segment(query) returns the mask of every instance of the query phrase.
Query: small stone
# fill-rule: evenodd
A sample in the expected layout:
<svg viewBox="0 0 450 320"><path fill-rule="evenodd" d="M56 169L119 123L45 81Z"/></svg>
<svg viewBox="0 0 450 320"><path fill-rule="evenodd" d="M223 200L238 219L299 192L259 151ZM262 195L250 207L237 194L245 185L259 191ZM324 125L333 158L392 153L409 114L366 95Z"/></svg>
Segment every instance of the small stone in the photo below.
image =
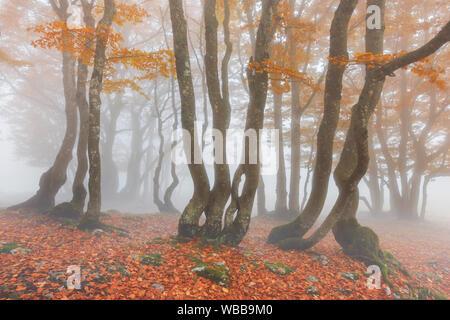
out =
<svg viewBox="0 0 450 320"><path fill-rule="evenodd" d="M354 281L358 280L360 278L358 274L355 272L344 272L340 274L342 275L342 277L349 280Z"/></svg>
<svg viewBox="0 0 450 320"><path fill-rule="evenodd" d="M249 284L250 288L251 286L255 286L257 284L254 282L250 282Z"/></svg>
<svg viewBox="0 0 450 320"><path fill-rule="evenodd" d="M202 272L207 268L205 267L194 267L196 268L192 268L191 271L192 272L199 273L197 272Z"/></svg>
<svg viewBox="0 0 450 320"><path fill-rule="evenodd" d="M130 257L134 260L139 260L139 255L133 253L133 254L130 255Z"/></svg>
<svg viewBox="0 0 450 320"><path fill-rule="evenodd" d="M166 288L162 285L155 282L154 283L153 281L152 286L155 290L164 291L165 289Z"/></svg>
<svg viewBox="0 0 450 320"><path fill-rule="evenodd" d="M308 282L314 283L319 281L318 278L312 275L308 275L306 279Z"/></svg>
<svg viewBox="0 0 450 320"><path fill-rule="evenodd" d="M276 263L265 263L265 267L271 271L273 273L280 275L286 275L291 273L295 271L295 268L291 267L280 262Z"/></svg>
<svg viewBox="0 0 450 320"><path fill-rule="evenodd" d="M320 294L317 287L315 286L309 286L306 290L306 294L310 295L319 296Z"/></svg>
<svg viewBox="0 0 450 320"><path fill-rule="evenodd" d="M347 296L352 294L352 291L350 289L342 288L338 288L338 291L342 294L347 295Z"/></svg>
<svg viewBox="0 0 450 320"><path fill-rule="evenodd" d="M318 261L322 263L324 265L328 265L328 261L326 256L324 255L318 255L313 258L313 261Z"/></svg>
<svg viewBox="0 0 450 320"><path fill-rule="evenodd" d="M163 262L163 259L160 253L149 253L151 254L146 254L138 256L138 260L140 261L141 265L146 265L161 266Z"/></svg>
<svg viewBox="0 0 450 320"><path fill-rule="evenodd" d="M16 248L10 251L10 253L14 255L21 254L28 254L32 253L32 250L20 247Z"/></svg>
<svg viewBox="0 0 450 320"><path fill-rule="evenodd" d="M222 286L227 287L229 284L229 268L224 265L226 264L218 264L214 262L210 263L201 262L197 262L197 265L190 271L195 273L199 276L207 279Z"/></svg>
<svg viewBox="0 0 450 320"><path fill-rule="evenodd" d="M389 297L392 293L390 287L385 287L384 290L385 288L385 292Z"/></svg>
<svg viewBox="0 0 450 320"><path fill-rule="evenodd" d="M96 229L91 233L95 236L99 236L103 234L105 232L101 229Z"/></svg>
<svg viewBox="0 0 450 320"><path fill-rule="evenodd" d="M63 281L66 277L64 272L57 272L51 271L47 274L49 275L51 280L54 281L59 281L57 282Z"/></svg>
<svg viewBox="0 0 450 320"><path fill-rule="evenodd" d="M408 288L401 288L400 291L405 294L409 295L409 293L410 293Z"/></svg>

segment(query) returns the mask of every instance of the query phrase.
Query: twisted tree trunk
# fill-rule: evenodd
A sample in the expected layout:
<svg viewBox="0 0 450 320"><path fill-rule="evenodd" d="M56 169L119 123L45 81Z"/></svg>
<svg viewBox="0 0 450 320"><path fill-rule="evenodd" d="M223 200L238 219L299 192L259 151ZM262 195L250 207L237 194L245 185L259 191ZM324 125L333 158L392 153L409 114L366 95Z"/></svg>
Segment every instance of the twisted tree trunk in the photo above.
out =
<svg viewBox="0 0 450 320"><path fill-rule="evenodd" d="M299 249L303 250L311 247L319 241L332 229L336 240L342 247L344 252L348 255L363 261L368 264L378 264L387 282L387 263L392 262L395 258L381 249L379 245L378 235L369 228L359 225L356 216L359 201L358 184L367 171L369 160L368 135L368 124L370 117L379 101L385 80L385 66L376 68L366 68L366 77L365 84L357 104L353 107L351 122L339 163L335 171L334 177L339 189L339 196L331 212L320 227L308 239L296 238L283 239L279 244L283 249ZM366 29L366 51L378 54L383 52L384 24L385 0L369 0L367 6L376 5L381 9L382 29ZM448 25L432 40L421 48L407 55L413 55L414 59L400 59L412 63L433 53L450 40ZM399 66L399 68L406 65L398 63L397 59L388 64ZM391 73L397 69L393 68Z"/></svg>
<svg viewBox="0 0 450 320"><path fill-rule="evenodd" d="M115 11L115 5L114 0L105 0L105 7L104 14L97 27L97 39L95 51L93 71L91 77L89 89L89 130L88 145L89 167L89 197L88 208L80 223L79 227L83 229L85 228L89 229L98 227L100 223L99 219L101 207L101 163L99 146L100 138L100 121L101 95L103 79L103 73L106 61L106 50L107 40L104 33L109 31L104 28L109 28L112 24Z"/></svg>
<svg viewBox="0 0 450 320"><path fill-rule="evenodd" d="M321 123L317 137L317 150L315 167L313 177L311 193L305 208L301 214L292 222L272 229L268 239L268 243L277 243L285 239L293 237L302 237L312 226L320 214L324 204L328 189L329 177L331 173L333 153L333 142L339 118L343 75L346 67L330 61L326 77L324 104L324 116ZM330 58L342 59L348 58L347 47L347 33L350 19L357 4L357 0L341 0L340 4L336 11L331 25L330 34Z"/></svg>
<svg viewBox="0 0 450 320"><path fill-rule="evenodd" d="M208 238L217 238L220 234L222 230L222 222L225 206L230 196L231 189L230 174L226 156L227 130L229 126L231 109L229 99L228 76L228 65L232 52L232 45L230 39L229 25L230 19L230 10L228 0L224 0L225 15L223 24L226 49L225 55L222 62L221 74L222 82L222 89L220 85L218 67L218 41L217 37L218 25L216 14L216 0L207 0L204 6L205 34L206 43L205 66L206 78L209 100L211 105L213 118L213 129L221 134L222 140L215 136L214 147L215 154L214 171L215 176L213 189L211 191L207 208L205 212L206 216L206 221L203 230L203 235Z"/></svg>
<svg viewBox="0 0 450 320"><path fill-rule="evenodd" d="M76 98L78 106L79 120L79 130L77 150L77 168L74 179L72 188L73 196L71 202L73 209L81 214L82 214L84 209L87 193L84 183L87 173L89 164L88 163L87 149L88 143L89 121L89 105L87 99L87 90L88 66L83 63L82 59L78 59L77 84ZM85 0L81 1L83 7L84 19L86 26L94 28L95 24L95 20L92 15L93 4ZM93 45L87 42L85 47L89 48Z"/></svg>
<svg viewBox="0 0 450 320"><path fill-rule="evenodd" d="M171 169L170 169L172 181L168 188L166 189L163 200L168 212L174 213L178 213L178 211L173 204L172 199L172 195L179 183L179 179L176 172L176 165L172 160L171 165ZM174 120L173 123L172 128L174 132L178 129L178 117L177 110L175 102L175 81L173 76L171 76L171 106ZM171 146L171 151L176 145L176 141L174 140Z"/></svg>
<svg viewBox="0 0 450 320"><path fill-rule="evenodd" d="M250 153L256 150L251 150L247 138L244 147L245 163L240 165L237 170L233 179L231 204L227 210L226 224L221 236L220 240L224 243L235 246L239 244L247 232L249 227L255 194L260 180L260 162L259 157L260 131L263 127L264 119L264 113L267 95L268 85L268 73L264 70L257 70L253 69L248 71L248 79L250 96L250 100L247 112L246 124L245 128L247 132L252 131L256 134L257 140L256 164L249 164ZM278 0L263 0L261 19L259 25L256 39L255 56L250 62L254 62L262 66L262 62L269 58L269 52L275 28L273 20L276 15ZM239 182L244 175L245 179L241 195L238 195ZM230 218L235 215L234 219Z"/></svg>
<svg viewBox="0 0 450 320"><path fill-rule="evenodd" d="M190 238L197 235L199 230L199 218L204 211L208 203L210 188L208 177L203 162L198 164L194 162L199 149L195 126L196 113L195 108L195 98L192 78L187 37L187 25L184 14L183 5L181 0L169 0L171 18L173 34L174 51L176 59L176 68L182 107L181 112L182 127L188 136L184 136L186 158L190 161L188 166L194 185L194 192L192 197L188 204L185 208L179 221L178 230L178 236Z"/></svg>
<svg viewBox="0 0 450 320"><path fill-rule="evenodd" d="M274 125L275 129L279 131L278 140L278 150L277 154L278 160L278 167L277 176L276 191L275 214L285 217L289 215L287 201L286 178L286 172L284 146L283 128L282 105L283 95L274 91Z"/></svg>
<svg viewBox="0 0 450 320"><path fill-rule="evenodd" d="M41 176L39 183L39 188L35 195L26 201L17 205L10 207L9 210L28 209L33 210L39 213L44 213L51 209L55 206L55 199L56 195L60 189L65 183L67 178L67 169L69 164L72 159L72 152L75 144L77 133L77 110L76 91L75 68L76 59L73 57L72 53L67 51L63 47L62 56L62 63L63 83L65 104L66 126L65 134L60 148L52 166ZM69 16L67 12L69 4L67 0L62 0L59 6L53 1L50 2L55 12L60 20L66 22Z"/></svg>
<svg viewBox="0 0 450 320"><path fill-rule="evenodd" d="M384 83L384 78L379 79L375 70L369 66L366 70L365 84L357 104L353 106L350 127L347 134L340 160L333 175L339 190L339 196L330 213L320 227L307 240L300 237L286 239L280 242L279 246L284 249L298 249L303 250L311 247L321 240L332 228L336 239L347 254L354 256L363 256L372 257L373 253L377 258L379 254L378 239L375 233L367 228L360 227L356 219L356 215L359 199L358 184L366 173L369 165L368 125L370 117L379 101ZM383 53L384 25L384 13L385 5L384 0L368 0L367 6L376 5L380 7L382 25L381 29L366 29L366 51L375 54Z"/></svg>
<svg viewBox="0 0 450 320"><path fill-rule="evenodd" d="M78 63L78 71L77 92L76 96L78 105L79 119L80 123L79 128L79 133L77 151L77 168L72 188L73 195L71 203L74 209L82 213L84 208L87 192L84 183L87 174L88 168L87 148L88 142L89 114L89 108L86 96L86 85L88 72L88 68L79 58Z"/></svg>

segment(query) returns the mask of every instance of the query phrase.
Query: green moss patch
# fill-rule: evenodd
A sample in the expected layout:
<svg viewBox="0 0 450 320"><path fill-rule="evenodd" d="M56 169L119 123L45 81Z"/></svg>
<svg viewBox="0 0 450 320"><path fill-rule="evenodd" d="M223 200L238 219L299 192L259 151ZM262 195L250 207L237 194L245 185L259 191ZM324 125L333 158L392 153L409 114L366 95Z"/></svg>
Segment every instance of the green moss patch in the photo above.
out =
<svg viewBox="0 0 450 320"><path fill-rule="evenodd" d="M125 265L118 263L120 264L110 265L107 267L108 273L115 274L117 273L125 277L129 277L131 274Z"/></svg>
<svg viewBox="0 0 450 320"><path fill-rule="evenodd" d="M291 267L280 262L276 262L278 263L265 263L265 267L271 271L272 273L280 275L287 275L295 271L295 268Z"/></svg>
<svg viewBox="0 0 450 320"><path fill-rule="evenodd" d="M58 205L52 209L49 213L50 216L56 218L61 218L74 220L78 220L81 218L82 214L82 209L78 208L71 203L70 202L66 202Z"/></svg>
<svg viewBox="0 0 450 320"><path fill-rule="evenodd" d="M222 262L204 262L197 258L192 259L196 262L194 267L191 270L191 272L194 272L197 276L205 278L219 285L224 287L228 287L230 282L230 275L229 268Z"/></svg>
<svg viewBox="0 0 450 320"><path fill-rule="evenodd" d="M162 258L161 254L155 253L149 253L151 254L147 254L139 255L138 258L141 264L142 265L146 265L161 266L163 262L163 258Z"/></svg>
<svg viewBox="0 0 450 320"><path fill-rule="evenodd" d="M9 253L13 250L19 247L19 245L15 242L7 242L9 243L4 243L0 248L0 253Z"/></svg>

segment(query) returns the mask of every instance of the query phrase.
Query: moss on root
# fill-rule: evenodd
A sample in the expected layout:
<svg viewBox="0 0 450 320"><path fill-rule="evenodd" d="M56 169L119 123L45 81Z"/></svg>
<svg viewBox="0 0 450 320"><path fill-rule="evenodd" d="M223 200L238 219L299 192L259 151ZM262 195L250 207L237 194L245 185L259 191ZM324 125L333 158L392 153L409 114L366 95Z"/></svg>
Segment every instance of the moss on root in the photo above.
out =
<svg viewBox="0 0 450 320"><path fill-rule="evenodd" d="M310 247L308 241L300 237L291 237L293 238L288 238L281 241L277 243L277 245L280 249L285 250L300 250L300 251L308 249Z"/></svg>
<svg viewBox="0 0 450 320"><path fill-rule="evenodd" d="M90 231L98 229L100 229L106 232L111 233L115 231L117 231L122 235L120 236L128 235L129 231L126 229L109 225L103 223L98 220L94 219L90 219L86 217L83 217L77 226L78 229L84 231Z"/></svg>
<svg viewBox="0 0 450 320"><path fill-rule="evenodd" d="M82 209L81 209L69 202L65 202L56 206L51 210L49 211L48 215L55 218L62 218L67 219L78 220L81 218L82 214Z"/></svg>
<svg viewBox="0 0 450 320"><path fill-rule="evenodd" d="M186 242L190 241L198 236L200 231L198 224L192 224L182 223L181 220L178 226L178 238L180 242Z"/></svg>
<svg viewBox="0 0 450 320"><path fill-rule="evenodd" d="M379 265L384 281L390 285L390 287L394 289L394 284L389 280L389 275L395 275L395 271L401 271L407 275L408 275L407 271L402 268L400 262L390 253L381 249L378 236L372 229L359 225L356 219L340 220L333 229L333 232L336 240L342 247L345 254L354 259L361 261L367 265Z"/></svg>
<svg viewBox="0 0 450 320"><path fill-rule="evenodd" d="M277 244L284 240L295 238L298 234L299 229L293 222L286 224L278 226L272 229L268 237L267 242L270 244Z"/></svg>

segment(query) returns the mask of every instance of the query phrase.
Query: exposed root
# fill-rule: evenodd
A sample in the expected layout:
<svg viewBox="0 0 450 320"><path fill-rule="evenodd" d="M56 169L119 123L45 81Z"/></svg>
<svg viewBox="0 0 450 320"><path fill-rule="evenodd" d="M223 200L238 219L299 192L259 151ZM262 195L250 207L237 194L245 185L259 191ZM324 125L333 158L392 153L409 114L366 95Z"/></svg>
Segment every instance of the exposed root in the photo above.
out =
<svg viewBox="0 0 450 320"><path fill-rule="evenodd" d="M77 226L79 230L86 231L90 231L98 229L100 229L106 232L111 233L115 231L118 231L124 233L128 233L130 232L126 229L109 225L108 225L97 220L95 220L87 218L83 218Z"/></svg>
<svg viewBox="0 0 450 320"><path fill-rule="evenodd" d="M82 209L77 208L76 206L69 202L65 202L58 205L48 212L48 215L54 218L63 218L75 220L79 220L81 218L82 214Z"/></svg>
<svg viewBox="0 0 450 320"><path fill-rule="evenodd" d="M272 229L268 237L267 243L271 244L277 244L284 240L291 238L295 238L298 237L299 231L299 227L295 224L292 222L290 223L278 226Z"/></svg>
<svg viewBox="0 0 450 320"><path fill-rule="evenodd" d="M395 287L389 278L389 275L395 275L395 271L400 271L406 275L409 276L408 272L402 268L401 263L390 253L380 248L378 236L371 228L360 226L356 219L349 219L338 221L333 229L333 231L336 241L341 245L345 254L354 259L361 261L367 265L375 265L379 266L384 280L395 292Z"/></svg>

